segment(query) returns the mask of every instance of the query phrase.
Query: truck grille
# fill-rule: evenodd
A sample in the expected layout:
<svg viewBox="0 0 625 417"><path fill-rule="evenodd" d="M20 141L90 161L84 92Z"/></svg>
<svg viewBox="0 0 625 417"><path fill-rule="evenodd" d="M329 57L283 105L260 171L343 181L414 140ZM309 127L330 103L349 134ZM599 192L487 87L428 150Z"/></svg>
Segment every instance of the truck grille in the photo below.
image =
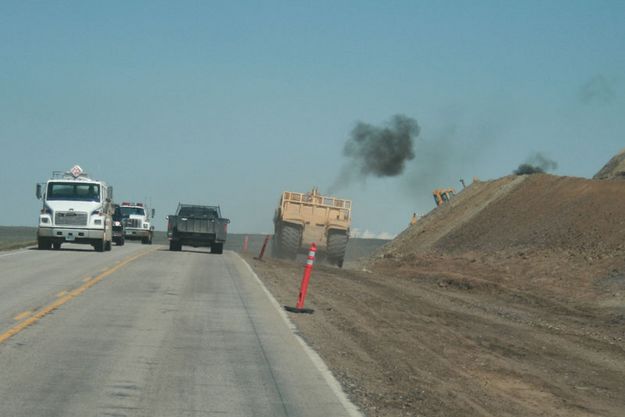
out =
<svg viewBox="0 0 625 417"><path fill-rule="evenodd" d="M58 225L83 226L87 226L87 213L85 212L64 211L60 211L55 213L55 224Z"/></svg>
<svg viewBox="0 0 625 417"><path fill-rule="evenodd" d="M140 219L127 219L126 222L126 227L133 228L140 228L141 224L141 223Z"/></svg>

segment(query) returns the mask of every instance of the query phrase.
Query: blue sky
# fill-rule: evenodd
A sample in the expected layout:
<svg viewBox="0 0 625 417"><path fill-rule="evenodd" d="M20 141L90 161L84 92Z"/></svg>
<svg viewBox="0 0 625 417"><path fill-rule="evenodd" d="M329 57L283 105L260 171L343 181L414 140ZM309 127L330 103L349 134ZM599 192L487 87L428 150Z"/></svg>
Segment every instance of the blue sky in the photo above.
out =
<svg viewBox="0 0 625 417"><path fill-rule="evenodd" d="M305 191L315 185L327 189L341 172L343 144L357 121L380 125L399 113L416 119L422 130L415 144L415 156L403 176L354 182L338 194L354 201L353 226L364 231L399 233L409 222L412 212L425 213L433 207L432 188L460 187L459 178L493 179L509 174L533 152L541 152L560 164L554 174L591 177L625 142L625 1L403 1L313 2L1 1L0 14L0 224L35 225L40 204L34 197L34 183L46 180L52 170L68 169L75 163L114 186L117 200L150 200L157 211L157 228L164 229L164 216L174 210L178 202L220 204L225 215L232 219L231 232L270 233L275 206L282 190Z"/></svg>

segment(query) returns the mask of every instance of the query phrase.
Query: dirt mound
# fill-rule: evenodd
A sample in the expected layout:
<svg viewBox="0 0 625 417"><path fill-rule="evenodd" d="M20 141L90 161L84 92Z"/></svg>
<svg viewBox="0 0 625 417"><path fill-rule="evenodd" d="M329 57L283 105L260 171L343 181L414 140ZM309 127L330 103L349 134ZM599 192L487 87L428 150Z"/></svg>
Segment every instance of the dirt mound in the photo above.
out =
<svg viewBox="0 0 625 417"><path fill-rule="evenodd" d="M623 149L608 162L592 179L625 179L625 149Z"/></svg>
<svg viewBox="0 0 625 417"><path fill-rule="evenodd" d="M539 174L530 176L508 177L484 183L476 183L461 193L451 204L436 209L375 254L371 266L415 266L424 256L434 254L449 264L460 258L482 263L501 273L496 280L527 288L538 285L546 291L564 292L569 296L588 296L595 289L608 291L625 284L625 278L616 281L608 277L625 277L625 204L625 183L618 181L602 181Z"/></svg>
<svg viewBox="0 0 625 417"><path fill-rule="evenodd" d="M384 257L402 257L418 251L430 249L441 239L462 225L469 222L484 209L498 199L513 190L527 178L527 176L510 176L494 181L475 181L470 186L463 190L447 203L433 210L399 235L391 242L384 247L380 253Z"/></svg>
<svg viewBox="0 0 625 417"><path fill-rule="evenodd" d="M619 182L609 182L541 174L529 176L512 176L489 182L473 184L449 204L434 210L383 248L381 253L387 257L401 257L427 250L448 253L458 253L472 251L496 252L514 250L564 250L594 256L599 256L622 250L625 246L625 185Z"/></svg>

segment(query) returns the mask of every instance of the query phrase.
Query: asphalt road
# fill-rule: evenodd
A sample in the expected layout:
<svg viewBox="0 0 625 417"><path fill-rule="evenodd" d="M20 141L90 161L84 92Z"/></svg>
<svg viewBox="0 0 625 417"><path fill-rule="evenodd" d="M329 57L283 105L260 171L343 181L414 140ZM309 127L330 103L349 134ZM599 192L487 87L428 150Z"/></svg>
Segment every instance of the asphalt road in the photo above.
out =
<svg viewBox="0 0 625 417"><path fill-rule="evenodd" d="M88 246L68 245L59 251L22 250L0 254L0 416L120 416L313 416L334 417L359 415L340 393L319 359L296 335L283 313L242 259L232 252L214 256L202 250L170 252L160 245L127 244L104 253L96 253Z"/></svg>

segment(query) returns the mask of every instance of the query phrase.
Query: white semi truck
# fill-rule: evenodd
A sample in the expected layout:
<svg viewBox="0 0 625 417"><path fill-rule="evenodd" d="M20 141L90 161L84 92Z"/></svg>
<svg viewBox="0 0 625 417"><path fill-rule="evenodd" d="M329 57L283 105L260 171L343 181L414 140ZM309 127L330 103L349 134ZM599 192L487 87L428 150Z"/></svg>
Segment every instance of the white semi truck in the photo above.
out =
<svg viewBox="0 0 625 417"><path fill-rule="evenodd" d="M151 218L153 218L155 213L155 209L148 210L143 203L122 202L120 206L116 208L118 212L116 217L122 218L124 237L127 240L140 240L144 244L152 244L153 235L154 231L154 227L151 223Z"/></svg>
<svg viewBox="0 0 625 417"><path fill-rule="evenodd" d="M52 178L45 183L37 184L36 191L37 198L43 200L43 207L40 214L37 233L38 249L60 249L62 244L66 242L92 245L97 252L110 251L112 238L112 207L113 189L102 181L92 179L77 165L67 172L57 171L53 172Z"/></svg>

